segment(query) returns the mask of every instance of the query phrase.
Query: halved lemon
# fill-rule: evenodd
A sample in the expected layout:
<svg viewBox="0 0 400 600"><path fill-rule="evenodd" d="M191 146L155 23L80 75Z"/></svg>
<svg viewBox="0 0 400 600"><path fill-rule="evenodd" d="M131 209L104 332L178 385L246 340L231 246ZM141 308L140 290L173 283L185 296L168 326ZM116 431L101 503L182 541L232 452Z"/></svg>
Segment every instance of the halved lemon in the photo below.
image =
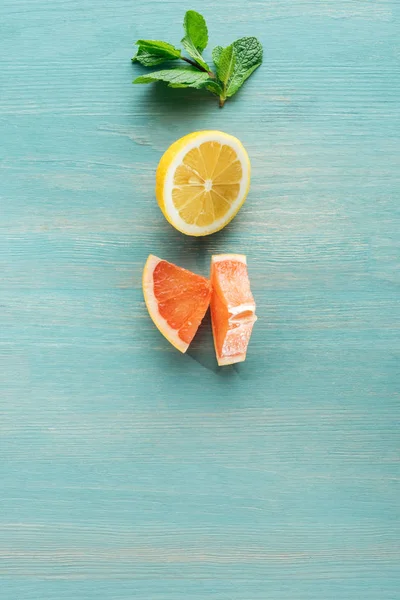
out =
<svg viewBox="0 0 400 600"><path fill-rule="evenodd" d="M147 308L154 323L159 330L175 348L184 353L192 340L208 308L211 296L211 284L206 278L161 259L153 255L149 255L143 271L143 293Z"/></svg>
<svg viewBox="0 0 400 600"><path fill-rule="evenodd" d="M234 217L246 199L250 184L250 162L246 150L237 138L220 131L201 131L189 134L173 143L164 154L158 166L156 176L156 197L164 216L175 228L187 235L202 236L216 232L226 226Z"/></svg>

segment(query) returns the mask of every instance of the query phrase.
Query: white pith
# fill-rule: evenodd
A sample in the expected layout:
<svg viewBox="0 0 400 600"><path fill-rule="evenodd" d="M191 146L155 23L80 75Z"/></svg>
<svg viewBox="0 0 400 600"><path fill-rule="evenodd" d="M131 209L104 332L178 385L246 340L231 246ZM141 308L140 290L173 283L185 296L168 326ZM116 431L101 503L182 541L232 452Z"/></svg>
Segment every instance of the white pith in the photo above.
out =
<svg viewBox="0 0 400 600"><path fill-rule="evenodd" d="M238 254L220 254L218 255L212 255L211 262L215 264L215 263L223 261L228 261L228 260L236 262L242 262L242 263L247 265L247 259L246 255Z"/></svg>

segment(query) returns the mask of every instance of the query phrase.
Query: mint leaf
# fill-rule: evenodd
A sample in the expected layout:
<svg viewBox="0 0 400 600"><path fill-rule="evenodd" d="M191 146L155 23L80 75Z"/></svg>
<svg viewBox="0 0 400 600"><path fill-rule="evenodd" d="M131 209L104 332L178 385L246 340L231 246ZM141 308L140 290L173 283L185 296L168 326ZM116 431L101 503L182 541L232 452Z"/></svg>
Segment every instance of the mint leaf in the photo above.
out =
<svg viewBox="0 0 400 600"><path fill-rule="evenodd" d="M192 43L198 52L202 53L206 47L208 42L208 31L206 23L204 17L200 14L192 10L186 12L184 20L184 28L186 36Z"/></svg>
<svg viewBox="0 0 400 600"><path fill-rule="evenodd" d="M139 77L134 80L133 83L138 84L145 84L160 81L168 83L170 87L190 87L198 89L204 87L209 78L208 74L190 66L186 68L177 68L158 71L145 75Z"/></svg>
<svg viewBox="0 0 400 600"><path fill-rule="evenodd" d="M138 52L132 59L132 61L136 61L145 66L155 66L169 60L174 60L179 59L181 55L181 51L169 43L155 40L139 40L135 43L138 45Z"/></svg>
<svg viewBox="0 0 400 600"><path fill-rule="evenodd" d="M223 94L224 90L220 83L212 79L208 79L210 80L206 83L206 89L212 93L218 96L222 96L220 95Z"/></svg>
<svg viewBox="0 0 400 600"><path fill-rule="evenodd" d="M235 62L234 53L234 48L232 43L231 45L225 48L218 46L214 49L212 55L214 63L217 67L217 71L218 79L225 85L227 84L230 76L233 72Z"/></svg>
<svg viewBox="0 0 400 600"><path fill-rule="evenodd" d="M204 60L201 55L187 38L183 38L182 40L182 44L184 48L187 52L195 61L197 63L204 69L208 71L210 71L210 69L208 65Z"/></svg>
<svg viewBox="0 0 400 600"><path fill-rule="evenodd" d="M261 65L263 56L263 51L261 43L254 37L245 37L238 40L233 43L233 53L234 61L232 74L229 78L227 85L227 97L229 97L236 93L250 75Z"/></svg>
<svg viewBox="0 0 400 600"><path fill-rule="evenodd" d="M262 62L263 51L262 46L256 37L246 37L238 40L226 48L216 47L213 52L213 60L216 66L218 78L223 85L224 90L221 96L221 106L225 102L226 98L233 96L253 72Z"/></svg>
<svg viewBox="0 0 400 600"><path fill-rule="evenodd" d="M222 46L217 46L213 49L212 54L212 58L215 65L218 66L221 54L224 49Z"/></svg>
<svg viewBox="0 0 400 600"><path fill-rule="evenodd" d="M138 62L144 66L149 67L156 66L163 63L168 59L162 57L158 57L155 55L150 53L145 50L140 48L135 56L132 58L132 62Z"/></svg>
<svg viewBox="0 0 400 600"><path fill-rule="evenodd" d="M209 67L202 57L201 54L206 47L208 42L208 29L204 17L195 11L190 10L185 13L184 24L185 36L181 42L183 46L188 53L200 66L209 71Z"/></svg>

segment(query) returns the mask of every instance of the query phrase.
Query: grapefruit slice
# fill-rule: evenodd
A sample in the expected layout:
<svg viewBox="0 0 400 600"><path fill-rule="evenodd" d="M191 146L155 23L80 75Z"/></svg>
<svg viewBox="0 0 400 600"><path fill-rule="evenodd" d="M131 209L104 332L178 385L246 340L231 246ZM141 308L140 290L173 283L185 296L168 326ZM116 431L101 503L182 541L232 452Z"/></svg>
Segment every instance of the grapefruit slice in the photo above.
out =
<svg viewBox="0 0 400 600"><path fill-rule="evenodd" d="M209 306L211 295L211 284L207 279L150 254L147 260L143 273L143 294L149 314L158 329L174 347L184 353L192 340Z"/></svg>
<svg viewBox="0 0 400 600"><path fill-rule="evenodd" d="M211 309L212 327L216 354L219 367L244 361L253 326L256 320L255 311L256 305L251 292L247 269L247 263L245 255L231 254L213 255L211 262L211 280L212 288Z"/></svg>

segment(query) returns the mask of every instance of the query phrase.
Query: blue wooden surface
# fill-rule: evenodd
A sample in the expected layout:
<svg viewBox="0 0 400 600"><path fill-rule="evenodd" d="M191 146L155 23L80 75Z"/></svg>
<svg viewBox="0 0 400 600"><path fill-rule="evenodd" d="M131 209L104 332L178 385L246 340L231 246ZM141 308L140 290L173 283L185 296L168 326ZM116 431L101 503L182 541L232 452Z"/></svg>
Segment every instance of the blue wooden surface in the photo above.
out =
<svg viewBox="0 0 400 600"><path fill-rule="evenodd" d="M0 330L0 600L358 600L396 600L400 599L399 411L399 177L400 134L399 3L388 0L193 1L190 6L176 1L2 0L0 32L1 65L0 124L1 145ZM208 326L203 327L186 357L174 351L152 325L143 303L140 278L144 260L150 252L206 274L211 252L247 252L259 316L246 364L217 370ZM254 178L248 201L234 222L221 233L201 241L183 237L168 225L157 208L153 193L155 168L163 150L179 136L201 128L218 128L238 136L250 151ZM129 63L138 36L180 41L182 16L187 8L201 9L209 22L211 46L245 35L257 35L265 46L265 63L221 112L213 98L190 91L131 86L131 80L140 71Z"/></svg>

